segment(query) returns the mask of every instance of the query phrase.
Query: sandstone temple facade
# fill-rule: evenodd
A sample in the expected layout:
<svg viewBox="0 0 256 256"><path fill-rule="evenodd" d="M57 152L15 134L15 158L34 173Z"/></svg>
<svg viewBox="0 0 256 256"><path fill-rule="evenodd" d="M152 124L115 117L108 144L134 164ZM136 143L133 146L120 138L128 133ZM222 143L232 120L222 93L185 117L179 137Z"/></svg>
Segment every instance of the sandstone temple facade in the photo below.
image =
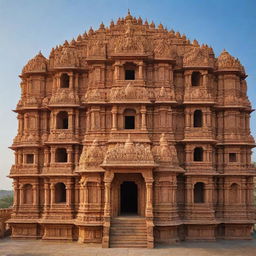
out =
<svg viewBox="0 0 256 256"><path fill-rule="evenodd" d="M11 148L15 151L15 163L10 170L15 196L12 217L9 221L13 238L30 238L54 240L74 240L84 243L100 244L104 247L153 247L157 243L168 243L185 240L248 239L255 219L253 205L253 178L255 170L251 163L251 149L256 145L250 133L249 121L252 109L248 99L245 70L238 60L224 50L219 57L215 57L213 50L206 45L201 45L195 40L191 43L184 35L154 24L132 16L129 12L126 17L110 23L109 28L101 24L98 30L91 29L76 39L53 48L48 59L39 53L24 66L21 76L21 98L15 111L18 116L18 133Z"/></svg>

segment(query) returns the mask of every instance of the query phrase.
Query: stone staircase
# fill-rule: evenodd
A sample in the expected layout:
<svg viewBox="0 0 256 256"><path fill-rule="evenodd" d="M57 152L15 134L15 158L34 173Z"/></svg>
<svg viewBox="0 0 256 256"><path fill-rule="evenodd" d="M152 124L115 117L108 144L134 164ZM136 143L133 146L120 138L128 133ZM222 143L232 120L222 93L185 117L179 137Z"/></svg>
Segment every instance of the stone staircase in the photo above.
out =
<svg viewBox="0 0 256 256"><path fill-rule="evenodd" d="M137 216L120 216L122 217L117 217L112 219L111 223L110 232L110 248L147 248L147 231L146 222L145 218Z"/></svg>

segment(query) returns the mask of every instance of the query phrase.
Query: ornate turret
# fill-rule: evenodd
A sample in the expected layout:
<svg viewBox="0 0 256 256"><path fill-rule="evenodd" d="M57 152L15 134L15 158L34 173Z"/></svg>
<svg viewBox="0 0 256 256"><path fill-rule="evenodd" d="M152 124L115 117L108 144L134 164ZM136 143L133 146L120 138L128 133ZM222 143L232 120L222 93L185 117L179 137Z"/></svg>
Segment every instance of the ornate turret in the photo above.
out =
<svg viewBox="0 0 256 256"><path fill-rule="evenodd" d="M232 56L224 49L220 55L217 60L217 67L219 71L239 71L243 73L245 72L243 67L238 59Z"/></svg>
<svg viewBox="0 0 256 256"><path fill-rule="evenodd" d="M25 65L22 71L22 74L29 73L40 73L48 71L47 70L47 68L48 60L42 55L41 50L38 54Z"/></svg>

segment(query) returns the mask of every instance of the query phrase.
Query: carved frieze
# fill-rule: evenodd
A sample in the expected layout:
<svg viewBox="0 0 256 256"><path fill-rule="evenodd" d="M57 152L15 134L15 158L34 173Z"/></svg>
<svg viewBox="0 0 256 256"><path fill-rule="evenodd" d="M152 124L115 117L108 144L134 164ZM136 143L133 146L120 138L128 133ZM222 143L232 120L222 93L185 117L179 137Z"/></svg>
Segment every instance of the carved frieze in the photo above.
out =
<svg viewBox="0 0 256 256"><path fill-rule="evenodd" d="M49 102L50 105L60 104L64 104L71 105L78 104L80 103L79 96L72 90L65 88L59 88L56 93L53 94ZM46 102L46 99L45 100Z"/></svg>
<svg viewBox="0 0 256 256"><path fill-rule="evenodd" d="M109 146L104 159L103 165L127 165L136 163L136 165L144 165L142 164L154 165L154 161L150 146L151 145L140 143L133 143L129 136L125 143L116 143L115 145L111 145Z"/></svg>

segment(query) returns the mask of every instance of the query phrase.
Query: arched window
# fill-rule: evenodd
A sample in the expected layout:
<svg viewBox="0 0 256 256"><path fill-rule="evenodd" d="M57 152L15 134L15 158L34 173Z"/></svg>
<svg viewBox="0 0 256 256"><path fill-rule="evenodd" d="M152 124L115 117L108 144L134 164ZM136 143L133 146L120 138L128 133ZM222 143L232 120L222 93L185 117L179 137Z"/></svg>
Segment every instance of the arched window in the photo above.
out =
<svg viewBox="0 0 256 256"><path fill-rule="evenodd" d="M194 203L204 203L204 183L200 182L199 182L195 184L194 187Z"/></svg>
<svg viewBox="0 0 256 256"><path fill-rule="evenodd" d="M134 110L130 109L126 109L124 112L124 128L127 129L135 129L135 120L136 112Z"/></svg>
<svg viewBox="0 0 256 256"><path fill-rule="evenodd" d="M55 185L55 203L65 203L66 201L66 187L64 183L58 183L56 184Z"/></svg>
<svg viewBox="0 0 256 256"><path fill-rule="evenodd" d="M68 129L68 113L66 111L62 111L58 113L57 116L57 129Z"/></svg>
<svg viewBox="0 0 256 256"><path fill-rule="evenodd" d="M65 148L58 148L56 151L56 162L67 162L67 152Z"/></svg>
<svg viewBox="0 0 256 256"><path fill-rule="evenodd" d="M200 86L201 82L201 73L197 71L196 71L192 73L191 80L191 85L194 86Z"/></svg>
<svg viewBox="0 0 256 256"><path fill-rule="evenodd" d="M124 68L125 76L125 80L135 80L135 73L136 65L135 65L132 63L129 63L125 64Z"/></svg>
<svg viewBox="0 0 256 256"><path fill-rule="evenodd" d="M200 110L195 110L194 113L193 118L194 116L193 120L194 118L194 127L202 127L202 111Z"/></svg>
<svg viewBox="0 0 256 256"><path fill-rule="evenodd" d="M233 183L230 188L230 203L238 203L239 201L239 193L238 195L239 191L239 185L235 183Z"/></svg>
<svg viewBox="0 0 256 256"><path fill-rule="evenodd" d="M194 161L203 161L203 149L200 147L196 147L194 150Z"/></svg>
<svg viewBox="0 0 256 256"><path fill-rule="evenodd" d="M23 188L24 196L23 203L26 204L32 204L33 202L33 194L32 185L30 184L26 184L26 186L25 184Z"/></svg>
<svg viewBox="0 0 256 256"><path fill-rule="evenodd" d="M69 88L69 78L68 74L65 73L61 75L60 80L60 87L63 88Z"/></svg>

